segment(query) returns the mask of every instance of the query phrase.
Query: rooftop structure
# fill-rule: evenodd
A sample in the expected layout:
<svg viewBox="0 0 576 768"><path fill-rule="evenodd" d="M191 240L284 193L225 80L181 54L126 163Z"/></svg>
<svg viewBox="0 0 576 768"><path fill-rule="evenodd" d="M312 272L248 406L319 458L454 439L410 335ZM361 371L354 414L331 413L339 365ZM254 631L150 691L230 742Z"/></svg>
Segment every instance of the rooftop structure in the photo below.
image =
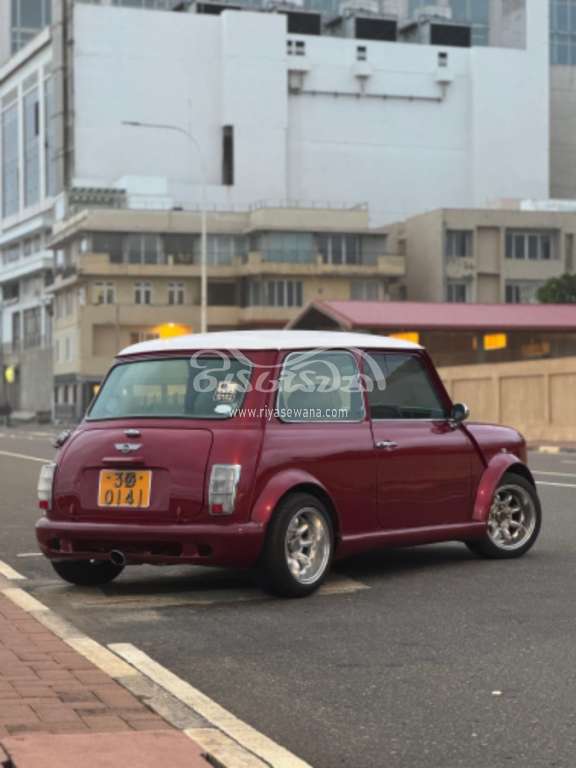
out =
<svg viewBox="0 0 576 768"><path fill-rule="evenodd" d="M502 362L576 355L576 305L474 305L408 302L383 302L321 301L311 303L290 323L289 328L302 329L354 331L384 334L422 344L426 347L438 365L460 365L477 362Z"/></svg>

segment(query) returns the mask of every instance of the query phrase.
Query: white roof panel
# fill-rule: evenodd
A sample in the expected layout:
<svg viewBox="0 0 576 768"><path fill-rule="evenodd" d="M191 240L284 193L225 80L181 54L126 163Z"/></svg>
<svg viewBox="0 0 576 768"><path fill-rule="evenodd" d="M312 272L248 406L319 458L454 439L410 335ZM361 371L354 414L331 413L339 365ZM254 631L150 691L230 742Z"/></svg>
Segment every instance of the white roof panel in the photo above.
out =
<svg viewBox="0 0 576 768"><path fill-rule="evenodd" d="M118 356L123 356L161 352L184 352L200 350L283 350L347 348L397 349L422 349L419 345L399 339L369 334L322 331L290 330L264 330L262 331L232 331L180 336L164 340L152 340L130 346L122 350Z"/></svg>

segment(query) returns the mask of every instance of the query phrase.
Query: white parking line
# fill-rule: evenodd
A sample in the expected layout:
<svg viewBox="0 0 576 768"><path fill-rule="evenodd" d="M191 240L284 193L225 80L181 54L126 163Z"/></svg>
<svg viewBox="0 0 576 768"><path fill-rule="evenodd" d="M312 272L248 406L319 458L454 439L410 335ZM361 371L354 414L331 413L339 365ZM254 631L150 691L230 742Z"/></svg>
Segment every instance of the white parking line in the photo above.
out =
<svg viewBox="0 0 576 768"><path fill-rule="evenodd" d="M0 575L1 575L10 580L24 580L27 578L22 575L5 562L0 561Z"/></svg>
<svg viewBox="0 0 576 768"><path fill-rule="evenodd" d="M147 677L192 709L251 753L275 768L311 768L308 764L269 738L241 720L197 689L158 663L138 648L129 643L109 644L109 649L122 658ZM194 739L194 729L188 729L187 733Z"/></svg>
<svg viewBox="0 0 576 768"><path fill-rule="evenodd" d="M570 484L560 483L541 481L537 481L537 485L540 486L556 487L565 488L575 488L576 490L576 484Z"/></svg>
<svg viewBox="0 0 576 768"><path fill-rule="evenodd" d="M40 552L32 552L30 553L23 553L17 554L17 557L20 558L42 557L44 555Z"/></svg>
<svg viewBox="0 0 576 768"><path fill-rule="evenodd" d="M560 472L548 471L533 470L533 474L538 475L547 476L551 476L572 478L576 478L576 473L564 473Z"/></svg>
<svg viewBox="0 0 576 768"><path fill-rule="evenodd" d="M19 453L15 453L6 451L0 451L0 455L1 455L13 458L17 458L36 462L40 462L44 464L49 463L50 459L31 456Z"/></svg>

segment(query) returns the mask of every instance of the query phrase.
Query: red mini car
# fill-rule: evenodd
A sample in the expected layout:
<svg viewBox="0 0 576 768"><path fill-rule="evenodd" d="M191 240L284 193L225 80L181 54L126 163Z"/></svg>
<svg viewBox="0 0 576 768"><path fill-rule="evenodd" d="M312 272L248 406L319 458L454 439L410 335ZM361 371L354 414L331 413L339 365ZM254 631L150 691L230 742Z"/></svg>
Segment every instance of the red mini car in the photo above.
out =
<svg viewBox="0 0 576 768"><path fill-rule="evenodd" d="M221 332L139 344L121 351L82 423L62 443L55 463L42 467L39 483L39 503L45 514L36 526L40 547L60 576L71 583L89 585L108 583L128 564L258 566L274 593L298 597L313 592L324 581L333 559L388 546L461 540L475 553L490 558L516 558L531 549L541 529L541 508L533 478L526 465L526 441L512 428L467 423L467 406L452 403L426 352L417 345L380 336L307 331Z"/></svg>

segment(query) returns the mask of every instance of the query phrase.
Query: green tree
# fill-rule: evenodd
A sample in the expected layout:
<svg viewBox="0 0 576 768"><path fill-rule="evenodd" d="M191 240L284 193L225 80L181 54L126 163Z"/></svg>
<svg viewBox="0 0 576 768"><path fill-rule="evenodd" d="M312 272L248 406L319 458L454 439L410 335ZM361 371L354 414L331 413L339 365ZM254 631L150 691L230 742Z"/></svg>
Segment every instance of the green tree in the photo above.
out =
<svg viewBox="0 0 576 768"><path fill-rule="evenodd" d="M565 274L560 277L549 279L538 291L537 296L540 303L553 304L569 304L576 303L576 274Z"/></svg>

